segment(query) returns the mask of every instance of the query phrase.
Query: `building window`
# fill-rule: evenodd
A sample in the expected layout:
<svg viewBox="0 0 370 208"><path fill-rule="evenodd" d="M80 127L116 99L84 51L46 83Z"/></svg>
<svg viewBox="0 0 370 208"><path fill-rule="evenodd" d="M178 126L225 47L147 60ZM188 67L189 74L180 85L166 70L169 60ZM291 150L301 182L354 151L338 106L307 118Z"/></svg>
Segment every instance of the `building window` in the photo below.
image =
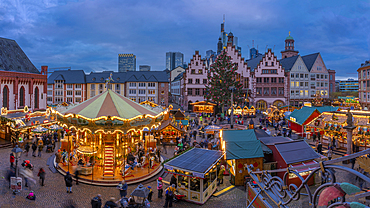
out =
<svg viewBox="0 0 370 208"><path fill-rule="evenodd" d="M294 96L294 90L291 90L291 96Z"/></svg>
<svg viewBox="0 0 370 208"><path fill-rule="evenodd" d="M297 78L299 78L299 74L297 72L296 77Z"/></svg>
<svg viewBox="0 0 370 208"><path fill-rule="evenodd" d="M71 84L67 84L67 88L73 88L73 85Z"/></svg>
<svg viewBox="0 0 370 208"><path fill-rule="evenodd" d="M192 79L188 79L188 84L192 84Z"/></svg>
<svg viewBox="0 0 370 208"><path fill-rule="evenodd" d="M271 70L272 75L273 74L277 74L277 70L275 69L273 70Z"/></svg>
<svg viewBox="0 0 370 208"><path fill-rule="evenodd" d="M276 83L277 82L277 78L273 77L272 79L271 77L271 83Z"/></svg>
<svg viewBox="0 0 370 208"><path fill-rule="evenodd" d="M77 103L81 102L81 98L75 98L75 102Z"/></svg>
<svg viewBox="0 0 370 208"><path fill-rule="evenodd" d="M320 87L320 83L318 81L316 84L317 87Z"/></svg>
<svg viewBox="0 0 370 208"><path fill-rule="evenodd" d="M155 87L155 83L148 83L148 87Z"/></svg>
<svg viewBox="0 0 370 208"><path fill-rule="evenodd" d="M300 78L304 78L304 74L300 74Z"/></svg>
<svg viewBox="0 0 370 208"><path fill-rule="evenodd" d="M304 83L305 82L300 82L300 87L303 87Z"/></svg>
<svg viewBox="0 0 370 208"><path fill-rule="evenodd" d="M195 90L195 95L200 95L200 90L201 89L197 88Z"/></svg>
<svg viewBox="0 0 370 208"><path fill-rule="evenodd" d="M305 90L305 96L308 96L308 90Z"/></svg>
<svg viewBox="0 0 370 208"><path fill-rule="evenodd" d="M294 78L294 74L292 72L291 77L292 78Z"/></svg>
<svg viewBox="0 0 370 208"><path fill-rule="evenodd" d="M66 94L72 96L73 95L73 91L66 91Z"/></svg>
<svg viewBox="0 0 370 208"><path fill-rule="evenodd" d="M191 69L191 74L195 74L195 69Z"/></svg>
<svg viewBox="0 0 370 208"><path fill-rule="evenodd" d="M95 91L91 91L90 96L90 97L94 97L95 95Z"/></svg>
<svg viewBox="0 0 370 208"><path fill-rule="evenodd" d="M265 66L268 66L268 62L265 62Z"/></svg>
<svg viewBox="0 0 370 208"><path fill-rule="evenodd" d="M274 62L271 62L271 66L274 66Z"/></svg>
<svg viewBox="0 0 370 208"><path fill-rule="evenodd" d="M52 102L52 97L48 97L47 100L47 102Z"/></svg>
<svg viewBox="0 0 370 208"><path fill-rule="evenodd" d="M76 89L81 89L81 84L76 84L75 87L76 85Z"/></svg>
<svg viewBox="0 0 370 208"><path fill-rule="evenodd" d="M203 73L202 69L199 69L198 72L198 74L203 74Z"/></svg>
<svg viewBox="0 0 370 208"><path fill-rule="evenodd" d="M198 66L198 62L196 62L196 66Z"/></svg>
<svg viewBox="0 0 370 208"><path fill-rule="evenodd" d="M278 91L279 95L283 95L284 93L284 88L278 88Z"/></svg>
<svg viewBox="0 0 370 208"><path fill-rule="evenodd" d="M321 75L321 79L324 79L324 75Z"/></svg>
<svg viewBox="0 0 370 208"><path fill-rule="evenodd" d="M291 87L294 87L295 86L295 82L293 80L291 83Z"/></svg>
<svg viewBox="0 0 370 208"><path fill-rule="evenodd" d="M90 87L91 90L95 90L95 84L91 84Z"/></svg>
<svg viewBox="0 0 370 208"><path fill-rule="evenodd" d="M200 84L200 79L196 79L195 82L195 84Z"/></svg>
<svg viewBox="0 0 370 208"><path fill-rule="evenodd" d="M269 95L271 93L269 91L271 90L268 88L263 88L264 92L264 95Z"/></svg>
<svg viewBox="0 0 370 208"><path fill-rule="evenodd" d="M299 87L299 82L296 82L295 85L297 87Z"/></svg>
<svg viewBox="0 0 370 208"><path fill-rule="evenodd" d="M48 96L52 96L53 94L52 95L52 90L48 90L47 93Z"/></svg>
<svg viewBox="0 0 370 208"><path fill-rule="evenodd" d="M256 78L257 82L258 83L262 83L262 78Z"/></svg>
<svg viewBox="0 0 370 208"><path fill-rule="evenodd" d="M206 95L206 90L207 89L203 88L202 93L204 95Z"/></svg>
<svg viewBox="0 0 370 208"><path fill-rule="evenodd" d="M333 92L333 86L331 82L330 85L330 92Z"/></svg>
<svg viewBox="0 0 370 208"><path fill-rule="evenodd" d="M136 83L129 83L129 87L136 87Z"/></svg>
<svg viewBox="0 0 370 208"><path fill-rule="evenodd" d="M320 77L319 73L318 75L317 73L316 78L319 79Z"/></svg>
<svg viewBox="0 0 370 208"><path fill-rule="evenodd" d="M77 96L81 96L81 91L75 91L75 95Z"/></svg>
<svg viewBox="0 0 370 208"><path fill-rule="evenodd" d="M203 79L203 84L207 84L207 79Z"/></svg>
<svg viewBox="0 0 370 208"><path fill-rule="evenodd" d="M188 95L192 95L193 94L192 91L193 91L192 88L188 88Z"/></svg>
<svg viewBox="0 0 370 208"><path fill-rule="evenodd" d="M296 96L299 96L299 91L296 91Z"/></svg>
<svg viewBox="0 0 370 208"><path fill-rule="evenodd" d="M266 78L264 78L264 83L269 83L269 78L264 77Z"/></svg>
<svg viewBox="0 0 370 208"><path fill-rule="evenodd" d="M305 87L308 87L308 82L305 82Z"/></svg>
<svg viewBox="0 0 370 208"><path fill-rule="evenodd" d="M139 83L139 85L137 86L141 87L145 87L147 85L144 83Z"/></svg>
<svg viewBox="0 0 370 208"><path fill-rule="evenodd" d="M69 103L72 103L73 99L74 98L69 97L69 99L68 97L66 101Z"/></svg>
<svg viewBox="0 0 370 208"><path fill-rule="evenodd" d="M277 93L277 88L273 87L272 89L271 87L271 95L276 95Z"/></svg>
<svg viewBox="0 0 370 208"><path fill-rule="evenodd" d="M155 94L155 90L148 90L148 94L150 95L154 95Z"/></svg>
<svg viewBox="0 0 370 208"><path fill-rule="evenodd" d="M262 74L268 74L269 72L269 70L262 70Z"/></svg>
<svg viewBox="0 0 370 208"><path fill-rule="evenodd" d="M327 79L327 75L325 75L325 79Z"/></svg>
<svg viewBox="0 0 370 208"><path fill-rule="evenodd" d="M261 95L262 93L262 88L256 88L256 93L257 95Z"/></svg>
<svg viewBox="0 0 370 208"><path fill-rule="evenodd" d="M20 88L19 99L19 106L24 107L25 94L25 90L23 86Z"/></svg>
<svg viewBox="0 0 370 208"><path fill-rule="evenodd" d="M39 107L39 91L38 87L35 88L34 99L34 106L37 110Z"/></svg>
<svg viewBox="0 0 370 208"><path fill-rule="evenodd" d="M333 80L333 78L331 74L330 76L330 80Z"/></svg>
<svg viewBox="0 0 370 208"><path fill-rule="evenodd" d="M47 88L50 89L54 88L53 87L53 85L52 84L48 84Z"/></svg>
<svg viewBox="0 0 370 208"><path fill-rule="evenodd" d="M308 74L305 74L305 78L308 78Z"/></svg>
<svg viewBox="0 0 370 208"><path fill-rule="evenodd" d="M141 95L145 95L145 90L139 90L139 93L137 94ZM164 92L163 90L162 92Z"/></svg>
<svg viewBox="0 0 370 208"><path fill-rule="evenodd" d="M129 94L135 94L136 96L136 90L129 90Z"/></svg>
<svg viewBox="0 0 370 208"><path fill-rule="evenodd" d="M99 90L102 90L103 88L103 84L99 84Z"/></svg>
<svg viewBox="0 0 370 208"><path fill-rule="evenodd" d="M318 66L317 69L318 71L322 71L322 67L320 66Z"/></svg>

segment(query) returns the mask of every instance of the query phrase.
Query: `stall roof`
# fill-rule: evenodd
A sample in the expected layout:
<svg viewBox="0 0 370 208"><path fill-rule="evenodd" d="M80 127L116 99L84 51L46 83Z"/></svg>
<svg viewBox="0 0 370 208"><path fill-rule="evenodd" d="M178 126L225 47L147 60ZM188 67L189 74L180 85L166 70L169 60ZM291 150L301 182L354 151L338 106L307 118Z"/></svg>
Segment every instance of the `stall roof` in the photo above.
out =
<svg viewBox="0 0 370 208"><path fill-rule="evenodd" d="M252 141L257 140L257 138L254 129L248 129L244 130L223 130L222 133L222 139L227 142L234 141L234 142L241 141Z"/></svg>
<svg viewBox="0 0 370 208"><path fill-rule="evenodd" d="M241 141L233 142L235 141L226 142L226 158L227 160L234 159L240 159L253 158L264 157L264 156L260 141L256 140L254 141Z"/></svg>
<svg viewBox="0 0 370 208"><path fill-rule="evenodd" d="M292 164L296 163L315 159L321 157L304 141L293 141L291 142L287 142L283 143L275 144L276 149L277 149L284 160L286 164Z"/></svg>
<svg viewBox="0 0 370 208"><path fill-rule="evenodd" d="M255 129L255 134L257 138L264 137L272 137L270 135L266 133L263 129Z"/></svg>
<svg viewBox="0 0 370 208"><path fill-rule="evenodd" d="M268 145L273 145L277 143L287 142L292 141L292 140L286 137L280 137L282 136L273 137L270 136L266 137L262 137L258 138L263 144Z"/></svg>
<svg viewBox="0 0 370 208"><path fill-rule="evenodd" d="M204 173L211 167L219 160L223 157L223 152L214 150L203 149L199 148L194 148L184 153L164 164L166 165L185 170L190 171L192 171L200 173Z"/></svg>
<svg viewBox="0 0 370 208"><path fill-rule="evenodd" d="M320 115L320 111L319 111L314 107L302 107L302 108L298 110L294 110L288 117L290 121L293 121L289 118L295 118L295 120L294 122L300 125L301 125L317 110Z"/></svg>

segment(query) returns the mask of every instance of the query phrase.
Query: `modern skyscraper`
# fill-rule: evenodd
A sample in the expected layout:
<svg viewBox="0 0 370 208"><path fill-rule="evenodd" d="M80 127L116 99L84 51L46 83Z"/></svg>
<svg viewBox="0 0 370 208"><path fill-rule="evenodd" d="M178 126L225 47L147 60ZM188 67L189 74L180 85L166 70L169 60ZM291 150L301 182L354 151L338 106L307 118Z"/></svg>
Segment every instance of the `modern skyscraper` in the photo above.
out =
<svg viewBox="0 0 370 208"><path fill-rule="evenodd" d="M150 71L151 67L148 65L139 65L139 71Z"/></svg>
<svg viewBox="0 0 370 208"><path fill-rule="evenodd" d="M136 71L136 56L133 54L119 54L118 65L118 71L121 72L132 71Z"/></svg>
<svg viewBox="0 0 370 208"><path fill-rule="evenodd" d="M180 52L167 52L166 55L166 69L171 70L177 67L178 66L182 66L184 61L184 55Z"/></svg>
<svg viewBox="0 0 370 208"><path fill-rule="evenodd" d="M207 52L206 50L206 54L205 58L208 59L212 56L210 55L217 55L215 54L217 53L212 50L208 50Z"/></svg>

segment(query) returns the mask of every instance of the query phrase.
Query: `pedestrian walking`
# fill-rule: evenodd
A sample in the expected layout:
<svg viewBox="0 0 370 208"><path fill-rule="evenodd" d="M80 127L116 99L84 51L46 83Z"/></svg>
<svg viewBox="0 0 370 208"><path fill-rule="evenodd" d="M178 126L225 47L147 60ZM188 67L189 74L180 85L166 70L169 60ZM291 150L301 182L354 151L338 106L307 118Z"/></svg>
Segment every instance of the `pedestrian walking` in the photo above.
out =
<svg viewBox="0 0 370 208"><path fill-rule="evenodd" d="M163 196L163 186L162 177L159 177L157 181L157 186L158 194L158 198L162 198Z"/></svg>
<svg viewBox="0 0 370 208"><path fill-rule="evenodd" d="M351 169L354 169L355 164L356 160L356 158L352 158L351 160L350 158L351 165L352 163Z"/></svg>
<svg viewBox="0 0 370 208"><path fill-rule="evenodd" d="M75 173L76 185L79 185L79 180L78 182L80 173L79 167L78 169L77 167Z"/></svg>
<svg viewBox="0 0 370 208"><path fill-rule="evenodd" d="M217 185L223 184L223 178L225 170L225 166L223 165L222 164L218 175L218 184Z"/></svg>
<svg viewBox="0 0 370 208"><path fill-rule="evenodd" d="M28 157L29 149L30 151L30 146L28 142L25 144L25 150L27 158Z"/></svg>
<svg viewBox="0 0 370 208"><path fill-rule="evenodd" d="M123 198L121 197L126 197L127 193L128 186L126 182L124 181L126 180L123 180L118 184L117 189L119 189L120 193L120 197Z"/></svg>
<svg viewBox="0 0 370 208"><path fill-rule="evenodd" d="M44 182L46 173L44 169L42 168L40 168L37 176L40 178L41 182L41 186L44 186Z"/></svg>
<svg viewBox="0 0 370 208"><path fill-rule="evenodd" d="M105 203L104 208L114 208L119 206L115 203L115 198L113 197L111 197L110 200Z"/></svg>
<svg viewBox="0 0 370 208"><path fill-rule="evenodd" d="M14 166L15 158L13 154L14 153L10 153L10 167L13 168Z"/></svg>
<svg viewBox="0 0 370 208"><path fill-rule="evenodd" d="M38 146L38 157L41 157L41 155L43 148L43 144L42 144Z"/></svg>
<svg viewBox="0 0 370 208"><path fill-rule="evenodd" d="M151 186L146 187L148 188L149 192L148 197L147 197L149 202L153 201L152 200L152 196L153 192L151 188Z"/></svg>
<svg viewBox="0 0 370 208"><path fill-rule="evenodd" d="M37 147L36 143L33 143L32 145L32 149L33 151L32 156L36 157L36 153Z"/></svg>
<svg viewBox="0 0 370 208"><path fill-rule="evenodd" d="M322 146L321 142L319 142L317 148L318 153L321 154L322 154Z"/></svg>
<svg viewBox="0 0 370 208"><path fill-rule="evenodd" d="M174 193L176 189L175 190L175 186L173 183L173 185L168 187L166 190L165 194L166 198L165 199L165 204L164 206L165 208L172 207L173 197L174 197Z"/></svg>
<svg viewBox="0 0 370 208"><path fill-rule="evenodd" d="M64 177L65 182L67 191L67 193L72 193L72 181L73 181L69 171L68 171L66 175Z"/></svg>
<svg viewBox="0 0 370 208"><path fill-rule="evenodd" d="M330 159L331 161L333 152L332 148L329 148L327 156L329 161Z"/></svg>
<svg viewBox="0 0 370 208"><path fill-rule="evenodd" d="M91 202L92 208L101 208L102 204L101 197L101 195L99 194L91 200Z"/></svg>

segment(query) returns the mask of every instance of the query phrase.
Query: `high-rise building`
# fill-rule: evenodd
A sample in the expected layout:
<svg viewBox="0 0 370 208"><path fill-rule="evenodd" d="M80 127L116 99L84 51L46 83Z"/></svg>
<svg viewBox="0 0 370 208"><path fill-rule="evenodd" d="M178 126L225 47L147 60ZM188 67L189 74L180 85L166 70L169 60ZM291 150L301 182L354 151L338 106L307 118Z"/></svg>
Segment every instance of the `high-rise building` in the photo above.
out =
<svg viewBox="0 0 370 208"><path fill-rule="evenodd" d="M228 35L225 31L225 18L224 16L223 23L221 23L221 32L219 41L217 47L217 54L219 54L221 52L220 47L220 42L221 40L222 48L222 49L226 49L229 37L228 39L228 37L230 34L233 36L232 41L232 45L235 46L236 50L240 53L241 53L241 48L242 47L238 46L238 37L234 36L233 35L231 32Z"/></svg>
<svg viewBox="0 0 370 208"><path fill-rule="evenodd" d="M206 54L205 58L208 59L213 55L216 55L216 52L212 50L208 50L207 52L206 50Z"/></svg>
<svg viewBox="0 0 370 208"><path fill-rule="evenodd" d="M132 71L136 71L136 56L133 54L119 54L118 58L118 71L121 72Z"/></svg>
<svg viewBox="0 0 370 208"><path fill-rule="evenodd" d="M166 69L171 70L179 66L182 66L184 61L184 55L180 52L167 52L166 55Z"/></svg>
<svg viewBox="0 0 370 208"><path fill-rule="evenodd" d="M139 71L150 71L151 67L148 65L139 65Z"/></svg>

